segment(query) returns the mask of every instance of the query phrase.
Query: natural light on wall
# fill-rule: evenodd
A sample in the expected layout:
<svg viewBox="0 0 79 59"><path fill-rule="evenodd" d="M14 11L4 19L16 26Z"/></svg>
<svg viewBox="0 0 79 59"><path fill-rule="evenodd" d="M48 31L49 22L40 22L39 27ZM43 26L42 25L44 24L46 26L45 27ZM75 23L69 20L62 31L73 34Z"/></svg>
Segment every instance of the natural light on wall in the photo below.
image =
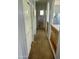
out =
<svg viewBox="0 0 79 59"><path fill-rule="evenodd" d="M44 10L40 10L40 15L44 15Z"/></svg>

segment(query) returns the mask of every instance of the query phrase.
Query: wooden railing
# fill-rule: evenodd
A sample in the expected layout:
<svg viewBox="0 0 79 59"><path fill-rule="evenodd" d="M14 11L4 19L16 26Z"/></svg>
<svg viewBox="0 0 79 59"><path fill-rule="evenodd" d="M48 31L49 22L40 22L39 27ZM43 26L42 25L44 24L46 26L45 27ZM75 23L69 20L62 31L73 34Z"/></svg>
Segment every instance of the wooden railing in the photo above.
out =
<svg viewBox="0 0 79 59"><path fill-rule="evenodd" d="M50 46L53 54L54 55L54 59L56 58L56 54L57 48L58 38L59 32L53 25L49 25L51 26L51 35L49 41ZM48 30L48 25L49 23L47 21L47 32Z"/></svg>
<svg viewBox="0 0 79 59"><path fill-rule="evenodd" d="M58 37L58 33L59 33L57 29L52 26L51 27L51 35L50 40L52 44L52 46L54 49L54 50L56 54L57 46Z"/></svg>

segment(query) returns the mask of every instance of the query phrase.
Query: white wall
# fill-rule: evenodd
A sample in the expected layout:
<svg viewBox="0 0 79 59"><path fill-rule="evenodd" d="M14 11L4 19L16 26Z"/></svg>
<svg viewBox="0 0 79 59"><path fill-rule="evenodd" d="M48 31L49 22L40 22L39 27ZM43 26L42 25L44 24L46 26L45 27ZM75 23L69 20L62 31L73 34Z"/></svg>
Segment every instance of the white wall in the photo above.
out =
<svg viewBox="0 0 79 59"><path fill-rule="evenodd" d="M36 34L36 17L33 12L35 11L34 5L35 7L34 2L34 0L23 0L23 6L24 16L25 22L24 20L25 24L25 28L26 36L27 47L28 55L29 55L31 49L31 45L35 34Z"/></svg>
<svg viewBox="0 0 79 59"><path fill-rule="evenodd" d="M34 10L34 13L33 18L34 16L33 21L33 37L36 33L36 10Z"/></svg>
<svg viewBox="0 0 79 59"><path fill-rule="evenodd" d="M31 11L30 6L27 2L27 0L23 0L23 5L24 13L25 25L26 38L27 46L28 55L29 55L31 47L31 44L33 40L32 37L33 39L32 34L32 25L31 21L32 23L31 16L31 12L30 14Z"/></svg>
<svg viewBox="0 0 79 59"><path fill-rule="evenodd" d="M54 10L55 13L60 13L60 5L55 5Z"/></svg>
<svg viewBox="0 0 79 59"><path fill-rule="evenodd" d="M26 43L28 42L26 42L25 29L24 18L23 11L23 7L22 0L18 0L18 59L28 59L27 48L27 44Z"/></svg>
<svg viewBox="0 0 79 59"><path fill-rule="evenodd" d="M51 30L50 19L49 20L50 12L50 3L48 1L47 6L47 18L48 26L47 24L48 28L48 39L50 39L50 36L51 32L50 34Z"/></svg>
<svg viewBox="0 0 79 59"><path fill-rule="evenodd" d="M35 1L32 0L30 4L31 4L31 13L32 25L32 32L33 38L34 40L34 36L36 33L36 12L35 5Z"/></svg>

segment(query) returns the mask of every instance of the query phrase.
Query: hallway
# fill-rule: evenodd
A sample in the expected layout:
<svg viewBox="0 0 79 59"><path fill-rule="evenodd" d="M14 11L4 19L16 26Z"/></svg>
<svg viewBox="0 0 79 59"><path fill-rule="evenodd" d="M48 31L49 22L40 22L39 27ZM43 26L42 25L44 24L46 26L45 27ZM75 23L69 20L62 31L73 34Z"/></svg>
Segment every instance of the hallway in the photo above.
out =
<svg viewBox="0 0 79 59"><path fill-rule="evenodd" d="M49 43L47 39L46 32L43 30L38 30L33 42L32 41L31 49L29 57L29 59L54 59L53 55L51 51L51 49Z"/></svg>
<svg viewBox="0 0 79 59"><path fill-rule="evenodd" d="M57 49L58 38L59 30L52 25L56 25L54 24L53 23L54 15L53 15L55 11L54 12L54 8L55 4L54 6L55 1L53 0L23 0L23 6L22 4L23 8L23 9L22 13L23 11L23 15L24 17L19 21L23 23L20 23L20 27L22 27L21 29L22 31L19 31L22 33L23 32L23 34L20 34L20 38L21 38L19 41L19 42L21 49L19 48L20 49L19 52L20 52L19 56L19 58L28 59L56 59ZM22 57L20 57L20 56L24 56ZM22 25L23 24L25 25Z"/></svg>

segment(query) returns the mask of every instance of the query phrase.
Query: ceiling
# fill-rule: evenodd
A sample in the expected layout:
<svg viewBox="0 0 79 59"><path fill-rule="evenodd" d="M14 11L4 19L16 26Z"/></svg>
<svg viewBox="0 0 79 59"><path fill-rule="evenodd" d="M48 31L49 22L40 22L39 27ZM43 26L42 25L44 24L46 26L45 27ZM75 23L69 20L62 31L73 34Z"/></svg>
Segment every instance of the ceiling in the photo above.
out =
<svg viewBox="0 0 79 59"><path fill-rule="evenodd" d="M36 1L43 2L47 2L49 0L34 0Z"/></svg>
<svg viewBox="0 0 79 59"><path fill-rule="evenodd" d="M38 2L44 2L51 1L53 0L34 0ZM55 0L55 5L60 5L60 0Z"/></svg>

